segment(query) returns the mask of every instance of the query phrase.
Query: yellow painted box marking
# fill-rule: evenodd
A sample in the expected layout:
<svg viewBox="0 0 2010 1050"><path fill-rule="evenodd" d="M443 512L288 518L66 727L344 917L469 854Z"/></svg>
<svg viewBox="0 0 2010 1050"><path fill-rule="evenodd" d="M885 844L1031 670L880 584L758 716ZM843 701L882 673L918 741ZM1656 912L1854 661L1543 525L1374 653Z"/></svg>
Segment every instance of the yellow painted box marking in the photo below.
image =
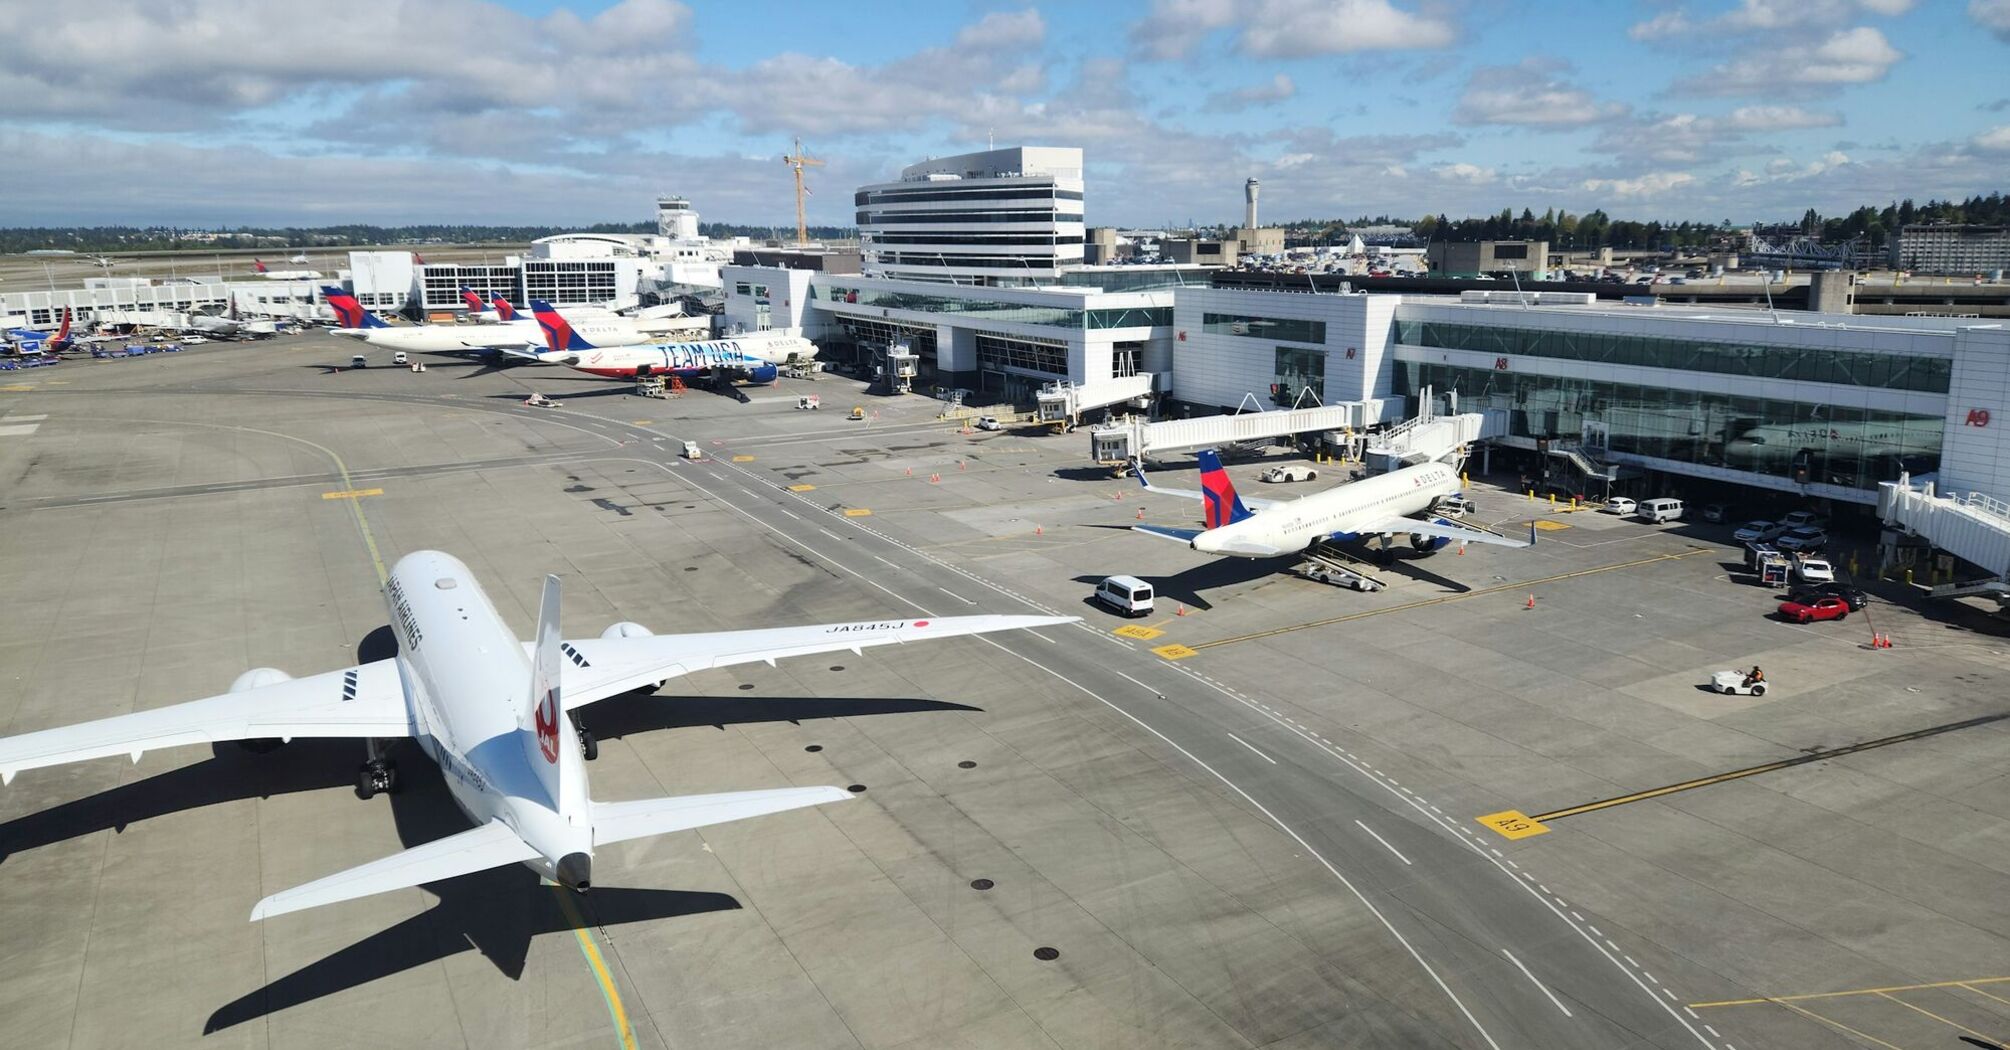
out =
<svg viewBox="0 0 2010 1050"><path fill-rule="evenodd" d="M1173 643L1153 648L1152 652L1168 660L1178 660L1187 658L1197 654L1198 650L1179 643Z"/></svg>
<svg viewBox="0 0 2010 1050"><path fill-rule="evenodd" d="M1516 810L1507 810L1478 817L1476 821L1508 839L1516 840L1546 833L1550 830L1541 823Z"/></svg>
<svg viewBox="0 0 2010 1050"><path fill-rule="evenodd" d="M380 488L363 489L327 492L322 493L323 500L346 499L351 499L369 496L381 495L384 491Z"/></svg>
<svg viewBox="0 0 2010 1050"><path fill-rule="evenodd" d="M1142 640L1150 640L1163 635L1165 631L1141 625L1127 625L1113 629L1113 633L1120 636Z"/></svg>
<svg viewBox="0 0 2010 1050"><path fill-rule="evenodd" d="M865 508L846 508L843 512L844 516L849 517L860 517L871 516L873 512L869 509Z"/></svg>

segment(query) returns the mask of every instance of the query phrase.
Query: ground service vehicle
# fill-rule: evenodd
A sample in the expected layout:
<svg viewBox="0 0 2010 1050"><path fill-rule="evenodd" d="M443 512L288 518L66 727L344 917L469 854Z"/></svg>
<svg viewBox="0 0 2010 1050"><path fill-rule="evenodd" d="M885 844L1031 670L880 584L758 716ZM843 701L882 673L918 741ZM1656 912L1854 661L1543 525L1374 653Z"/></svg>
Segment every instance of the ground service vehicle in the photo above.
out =
<svg viewBox="0 0 2010 1050"><path fill-rule="evenodd" d="M1285 483L1316 480L1318 473L1316 469L1302 464L1285 464L1272 467L1259 476L1260 481L1270 483Z"/></svg>
<svg viewBox="0 0 2010 1050"><path fill-rule="evenodd" d="M1652 523L1660 523L1682 519L1684 508L1682 500L1670 498L1657 498L1644 501L1639 504L1635 515L1640 519Z"/></svg>
<svg viewBox="0 0 2010 1050"><path fill-rule="evenodd" d="M1712 691L1722 694L1761 697L1766 695L1768 684L1765 680L1750 681L1747 672L1735 670L1713 672L1710 684Z"/></svg>
<svg viewBox="0 0 2010 1050"><path fill-rule="evenodd" d="M1120 614L1129 617L1139 617L1149 614L1154 606L1154 595L1151 585L1133 576L1118 575L1104 578L1093 593L1095 599Z"/></svg>

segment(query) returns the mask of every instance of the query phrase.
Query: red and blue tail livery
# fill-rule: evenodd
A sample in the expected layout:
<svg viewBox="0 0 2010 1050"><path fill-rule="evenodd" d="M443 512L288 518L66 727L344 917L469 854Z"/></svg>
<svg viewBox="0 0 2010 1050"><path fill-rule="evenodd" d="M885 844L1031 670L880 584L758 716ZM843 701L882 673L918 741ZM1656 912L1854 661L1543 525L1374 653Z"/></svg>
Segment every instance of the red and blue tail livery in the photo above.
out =
<svg viewBox="0 0 2010 1050"><path fill-rule="evenodd" d="M580 336L564 318L547 302L535 299L531 304L533 314L544 336L548 348L553 351L583 351L597 349L595 345Z"/></svg>
<svg viewBox="0 0 2010 1050"><path fill-rule="evenodd" d="M1242 502L1217 454L1211 450L1202 450L1196 456L1201 469L1201 481L1204 498L1204 523L1207 530L1242 521L1250 517L1251 513Z"/></svg>
<svg viewBox="0 0 2010 1050"><path fill-rule="evenodd" d="M460 292L469 310L476 313L484 312L487 308L478 294L466 286L461 286Z"/></svg>
<svg viewBox="0 0 2010 1050"><path fill-rule="evenodd" d="M518 312L502 295L491 295L491 302L497 314L499 320L504 322L513 321L518 318Z"/></svg>
<svg viewBox="0 0 2010 1050"><path fill-rule="evenodd" d="M324 299L335 312L339 327L352 329L375 328L389 328L388 324L364 308L353 295L336 286L323 286L322 291Z"/></svg>

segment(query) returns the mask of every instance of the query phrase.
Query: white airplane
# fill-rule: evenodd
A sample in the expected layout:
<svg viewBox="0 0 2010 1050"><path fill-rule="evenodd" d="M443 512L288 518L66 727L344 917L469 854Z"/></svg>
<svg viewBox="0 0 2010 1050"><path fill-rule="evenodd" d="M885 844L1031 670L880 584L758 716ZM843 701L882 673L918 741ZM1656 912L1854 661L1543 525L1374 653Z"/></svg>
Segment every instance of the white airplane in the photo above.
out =
<svg viewBox="0 0 2010 1050"><path fill-rule="evenodd" d="M535 320L519 315L504 299L496 297L494 310L482 312L499 320L494 324L391 325L366 309L350 293L332 285L321 290L338 323L332 333L393 351L506 359L530 363L565 363L576 354L546 352L542 330ZM569 308L569 324L577 331L590 334L596 345L616 347L656 342L668 327L656 317L635 319L596 308ZM470 290L463 295L479 301Z"/></svg>
<svg viewBox="0 0 2010 1050"><path fill-rule="evenodd" d="M0 740L0 784L26 770L110 756L202 742L245 741L253 750L301 737L363 738L370 756L359 774L358 795L397 790L396 767L379 757L377 740L410 737L442 769L447 788L476 827L267 897L250 912L252 921L516 863L577 892L590 888L595 850L612 843L843 800L851 795L838 787L787 788L616 802L592 801L583 762L597 753L597 743L564 714L602 699L702 670L790 657L1065 623L1075 618L995 615L886 620L742 631L656 636L637 623L617 622L596 639L560 640L558 579L546 576L534 642L519 642L464 563L440 551L417 551L398 560L383 590L400 650L395 657L296 680L273 667L248 670L221 696Z"/></svg>
<svg viewBox="0 0 2010 1050"><path fill-rule="evenodd" d="M760 384L775 382L781 364L812 359L818 348L807 339L776 332L757 333L749 336L688 342L667 342L605 348L583 337L578 330L543 301L533 301L532 308L548 349L542 358L589 374L617 378L657 375L734 377Z"/></svg>
<svg viewBox="0 0 2010 1050"><path fill-rule="evenodd" d="M1253 512L1237 494L1216 453L1202 450L1198 455L1203 491L1163 488L1151 484L1140 466L1134 463L1134 474L1146 490L1203 500L1205 529L1197 530L1148 525L1131 525L1132 530L1185 543L1201 553L1249 558L1268 558L1301 553L1322 542L1408 535L1415 549L1429 554L1451 543L1479 542L1518 548L1534 544L1534 525L1526 542L1454 523L1432 513L1439 501L1458 492L1460 479L1453 467L1439 461L1407 467L1288 502L1252 499Z"/></svg>

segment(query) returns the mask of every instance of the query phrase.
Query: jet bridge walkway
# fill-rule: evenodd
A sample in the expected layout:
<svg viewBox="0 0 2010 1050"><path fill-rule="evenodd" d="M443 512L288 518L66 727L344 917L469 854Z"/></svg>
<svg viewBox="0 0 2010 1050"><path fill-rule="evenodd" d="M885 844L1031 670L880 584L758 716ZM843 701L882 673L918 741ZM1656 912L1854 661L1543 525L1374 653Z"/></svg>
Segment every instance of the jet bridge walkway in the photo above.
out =
<svg viewBox="0 0 2010 1050"><path fill-rule="evenodd" d="M1931 481L1914 488L1908 476L1902 474L1899 480L1879 485L1878 508L1884 523L1920 537L1938 549L1981 568L1987 575L1980 579L1938 587L1932 592L1935 597L1956 597L1967 594L1993 593L1999 601L2010 605L2010 504L1980 492L1939 494Z"/></svg>
<svg viewBox="0 0 2010 1050"><path fill-rule="evenodd" d="M1357 433L1402 415L1404 398L1388 398L1284 410L1249 412L1153 422L1127 420L1095 428L1090 432L1092 457L1098 462L1113 463L1200 448L1219 448L1244 442L1273 440L1295 434L1346 431Z"/></svg>

